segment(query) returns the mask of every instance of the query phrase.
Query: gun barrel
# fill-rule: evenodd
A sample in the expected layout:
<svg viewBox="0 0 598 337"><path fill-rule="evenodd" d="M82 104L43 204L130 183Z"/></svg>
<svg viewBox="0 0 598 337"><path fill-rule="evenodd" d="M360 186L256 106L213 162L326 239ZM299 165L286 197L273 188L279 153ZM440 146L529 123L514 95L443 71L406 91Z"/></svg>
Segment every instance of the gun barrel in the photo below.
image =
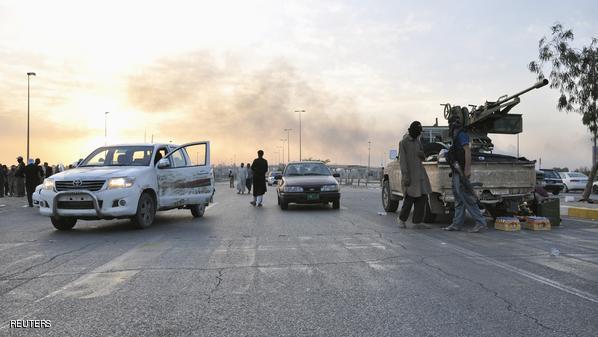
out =
<svg viewBox="0 0 598 337"><path fill-rule="evenodd" d="M550 82L546 79L542 79L544 80L539 81L532 86L513 95L507 97L503 99L496 102L496 104L499 104L510 100L514 98L524 94L532 90L540 88L548 84Z"/></svg>

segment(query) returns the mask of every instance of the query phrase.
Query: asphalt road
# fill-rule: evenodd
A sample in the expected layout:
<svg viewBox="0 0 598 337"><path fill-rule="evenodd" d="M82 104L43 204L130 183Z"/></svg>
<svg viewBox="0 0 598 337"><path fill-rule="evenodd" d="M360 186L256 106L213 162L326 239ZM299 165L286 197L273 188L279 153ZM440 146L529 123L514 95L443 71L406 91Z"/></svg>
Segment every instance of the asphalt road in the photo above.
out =
<svg viewBox="0 0 598 337"><path fill-rule="evenodd" d="M597 336L598 329L598 222L565 219L562 226L549 232L502 232L491 230L481 234L449 233L440 230L440 222L430 230L398 229L394 214L380 215L379 189L344 189L340 211L321 207L293 208L283 212L277 207L273 188L266 195L266 206L260 209L249 206L250 196L234 194L226 185L219 185L214 203L203 218L194 220L186 209L160 213L155 224L146 230L133 230L126 221L80 221L72 232L59 232L33 209L19 207L23 203L0 198L0 238L0 336ZM10 328L10 320L50 320L51 328L28 329Z"/></svg>

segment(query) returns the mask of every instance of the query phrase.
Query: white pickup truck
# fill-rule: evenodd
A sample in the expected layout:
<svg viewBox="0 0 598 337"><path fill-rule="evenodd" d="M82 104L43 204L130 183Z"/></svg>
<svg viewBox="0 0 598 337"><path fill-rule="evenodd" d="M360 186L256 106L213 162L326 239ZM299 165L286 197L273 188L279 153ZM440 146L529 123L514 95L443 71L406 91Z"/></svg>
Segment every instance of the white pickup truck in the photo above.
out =
<svg viewBox="0 0 598 337"><path fill-rule="evenodd" d="M214 192L214 176L210 161L210 143L206 141L176 146L169 144L139 144L107 146L96 149L73 169L62 172L44 180L42 188L33 195L41 215L51 217L52 224L59 230L71 230L79 219L89 220L130 218L136 227L143 228L150 226L154 220L156 211L183 208L189 209L194 217L202 217L206 207L212 200Z"/></svg>

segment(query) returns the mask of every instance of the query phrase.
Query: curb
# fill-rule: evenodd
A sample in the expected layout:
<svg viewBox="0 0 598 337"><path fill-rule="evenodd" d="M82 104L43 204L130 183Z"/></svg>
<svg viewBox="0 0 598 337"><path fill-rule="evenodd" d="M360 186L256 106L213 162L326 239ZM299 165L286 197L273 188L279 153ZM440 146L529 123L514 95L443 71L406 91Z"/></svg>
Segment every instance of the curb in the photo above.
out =
<svg viewBox="0 0 598 337"><path fill-rule="evenodd" d="M592 219L590 220L598 219L598 209L589 208L573 207L568 207L567 211L567 215L570 217L580 218L587 219Z"/></svg>

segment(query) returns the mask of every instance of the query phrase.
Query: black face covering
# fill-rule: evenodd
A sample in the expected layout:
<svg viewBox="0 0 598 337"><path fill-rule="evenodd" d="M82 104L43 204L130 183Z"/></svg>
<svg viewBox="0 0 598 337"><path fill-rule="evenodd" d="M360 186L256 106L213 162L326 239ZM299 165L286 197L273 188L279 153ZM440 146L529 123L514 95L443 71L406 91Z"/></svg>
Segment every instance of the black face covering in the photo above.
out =
<svg viewBox="0 0 598 337"><path fill-rule="evenodd" d="M418 122L413 122L409 128L408 131L409 135L413 138L416 138L420 136L422 132L422 127L420 123Z"/></svg>
<svg viewBox="0 0 598 337"><path fill-rule="evenodd" d="M459 130L463 127L462 126L460 119L458 117L456 118L451 118L451 120L449 122L449 132L451 137L455 137L455 131Z"/></svg>

